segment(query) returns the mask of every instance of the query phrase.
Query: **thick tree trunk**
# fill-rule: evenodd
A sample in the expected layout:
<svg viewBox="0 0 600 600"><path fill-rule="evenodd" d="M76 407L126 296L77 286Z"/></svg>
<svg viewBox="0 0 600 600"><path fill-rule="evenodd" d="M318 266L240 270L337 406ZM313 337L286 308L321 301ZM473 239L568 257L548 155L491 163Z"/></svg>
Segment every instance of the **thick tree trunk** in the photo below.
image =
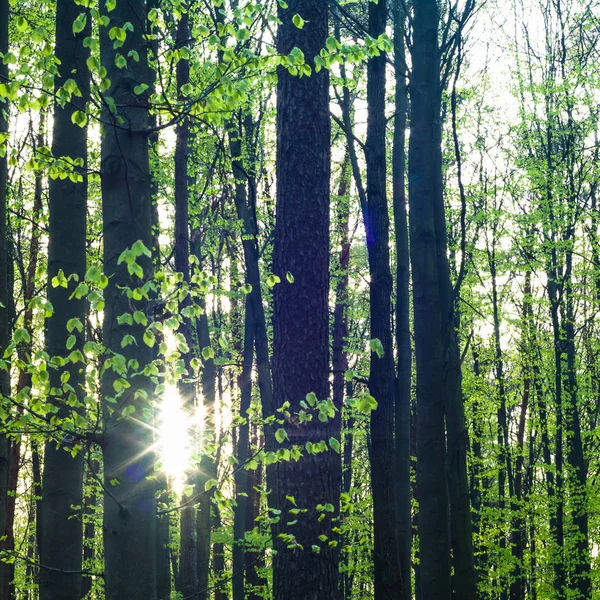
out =
<svg viewBox="0 0 600 600"><path fill-rule="evenodd" d="M70 298L78 284L75 280L66 288L52 285L52 280L61 271L68 277L75 273L81 283L86 273L87 140L87 126L81 127L71 120L76 111L85 111L89 96L89 71L86 61L90 51L83 44L83 39L90 34L91 26L89 22L80 34L73 35L72 25L82 9L69 0L58 0L56 11L56 56L60 62L60 76L55 79L55 89L59 89L68 78L74 79L81 93L62 107L57 103L54 110L52 152L55 158L66 157L83 162L82 168L76 171L80 181L74 183L70 178L49 180L48 299L55 311L47 323L46 346L49 357L66 357L69 352L66 346L69 336L74 335L77 340L71 350L82 352L85 340L86 298ZM57 570L42 569L40 575L40 600L79 599L82 588L83 530L80 516L70 507L83 505L83 461L82 450L60 440L49 440L45 447L42 486L42 506L41 525L43 542L40 551L41 564ZM67 362L67 367L50 369L50 386L62 390L62 374L69 373L68 383L74 391L74 398L66 391L49 399L59 409L58 418L68 418L73 410L83 410L83 387L85 383L85 370L81 364ZM82 327L69 331L66 324L72 319L78 320ZM71 449L76 451L75 457L71 456Z"/></svg>
<svg viewBox="0 0 600 600"><path fill-rule="evenodd" d="M329 194L330 160L329 81L327 69L302 79L291 75L284 68L278 71L277 102L277 197L273 270L282 280L274 289L273 312L273 377L275 406L280 407L289 402L291 414L297 415L310 392L317 396L317 407L306 410L314 419L298 426L286 423L283 427L291 444L298 444L304 453L299 461L279 462L276 467L279 487L276 491L276 501L282 515L276 530L285 536L275 539L276 554L273 558L273 587L275 600L333 600L338 598L338 572L339 550L318 539L321 534L335 541L334 519L338 512L341 474L340 457L334 450L312 454L306 444L341 437L339 412L328 415L329 381L328 299L329 285ZM295 46L303 52L306 63L314 66L313 58L324 47L327 34L327 4L319 0L292 0L286 10L281 9L277 47L279 54L288 55ZM306 22L302 31L292 23L292 17L297 11ZM295 515L289 511L296 507L307 512ZM318 418L319 406L323 408L324 423ZM287 280L287 273L294 277L293 283Z"/></svg>
<svg viewBox="0 0 600 600"><path fill-rule="evenodd" d="M148 129L147 93L136 95L133 88L142 83L151 83L147 61L147 50L142 27L145 22L145 3L141 0L118 3L108 16L113 27L132 26L122 47L115 49L107 27L101 28L101 58L111 84L106 94L113 98L118 118L105 103L101 159L104 241L104 271L111 281L106 288L103 337L109 361L116 354L137 362L141 370L153 360L154 352L143 340L145 326L119 324L119 315L137 310L147 313L148 301L129 299L119 287L137 287L152 276L151 260L145 254L136 259L143 270L143 280L128 273L128 265L119 261L120 255L140 239L147 249L152 247L152 209L148 154ZM104 399L114 398L116 402L106 404L103 447L105 488L104 508L105 591L107 600L154 600L156 596L156 484L146 478L154 473L154 463L152 423L144 413L153 390L151 382L143 375L128 378L129 385L115 398L118 361L108 365L105 359L102 390ZM122 341L127 334L133 335L138 343L122 347ZM121 69L114 63L118 56L127 57L127 69ZM129 406L136 407L133 416L123 416L123 409ZM138 54L139 61L128 55L132 50Z"/></svg>
<svg viewBox="0 0 600 600"><path fill-rule="evenodd" d="M12 295L9 284L8 252L7 207L7 193L8 175L7 152L0 152L0 353L4 355L4 350L8 345L11 337L9 311L9 299ZM9 462L9 441L6 436L0 434L0 539L6 534L6 520ZM7 53L9 44L9 0L0 0L0 53ZM10 397L10 375L8 369L0 369L0 398ZM8 133L8 106L3 102L0 106L0 136L5 137ZM5 588L5 583L8 577L10 566L5 563L0 563L0 594ZM8 65L0 60L0 82L6 82L8 78ZM8 143L7 138L0 145L6 150ZM0 549L6 548L5 542L0 542Z"/></svg>
<svg viewBox="0 0 600 600"><path fill-rule="evenodd" d="M447 485L444 476L446 455L444 417L445 392L443 379L439 374L444 372L444 325L440 295L441 282L438 267L435 207L439 193L437 186L439 175L436 171L440 166L438 142L439 100L438 12L436 0L424 0L414 5L413 34L413 69L410 89L411 99L411 126L409 156L410 248L413 281L414 326L417 384L417 484L419 495L419 540L421 597L426 599L449 600L451 596L449 522Z"/></svg>

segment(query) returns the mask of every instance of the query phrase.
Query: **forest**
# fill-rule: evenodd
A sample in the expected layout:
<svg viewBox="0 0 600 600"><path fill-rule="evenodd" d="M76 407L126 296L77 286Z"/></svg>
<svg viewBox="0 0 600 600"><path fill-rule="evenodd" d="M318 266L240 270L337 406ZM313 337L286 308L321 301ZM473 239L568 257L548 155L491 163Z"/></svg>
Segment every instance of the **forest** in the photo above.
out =
<svg viewBox="0 0 600 600"><path fill-rule="evenodd" d="M600 600L600 0L0 0L0 600Z"/></svg>

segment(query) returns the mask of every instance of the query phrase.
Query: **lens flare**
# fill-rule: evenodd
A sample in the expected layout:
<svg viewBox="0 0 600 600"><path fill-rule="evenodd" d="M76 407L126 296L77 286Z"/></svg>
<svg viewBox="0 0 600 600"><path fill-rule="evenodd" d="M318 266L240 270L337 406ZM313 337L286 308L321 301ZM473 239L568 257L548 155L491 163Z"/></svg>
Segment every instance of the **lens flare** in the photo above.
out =
<svg viewBox="0 0 600 600"><path fill-rule="evenodd" d="M160 424L158 428L158 449L161 460L162 468L167 475L173 490L180 496L186 483L187 473L190 467L190 461L192 453L189 428L191 424L189 416L182 409L180 397L175 386L170 385L166 387L160 408Z"/></svg>

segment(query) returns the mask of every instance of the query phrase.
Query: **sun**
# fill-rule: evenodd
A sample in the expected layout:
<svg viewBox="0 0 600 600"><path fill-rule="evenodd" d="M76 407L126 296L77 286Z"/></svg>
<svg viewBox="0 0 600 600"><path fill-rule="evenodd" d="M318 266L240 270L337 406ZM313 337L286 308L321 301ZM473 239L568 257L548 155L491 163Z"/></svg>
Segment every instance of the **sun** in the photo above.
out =
<svg viewBox="0 0 600 600"><path fill-rule="evenodd" d="M191 439L189 428L191 424L189 416L182 410L181 399L174 385L167 385L160 406L157 447L163 471L167 474L173 490L179 495L181 495L187 479L192 454Z"/></svg>

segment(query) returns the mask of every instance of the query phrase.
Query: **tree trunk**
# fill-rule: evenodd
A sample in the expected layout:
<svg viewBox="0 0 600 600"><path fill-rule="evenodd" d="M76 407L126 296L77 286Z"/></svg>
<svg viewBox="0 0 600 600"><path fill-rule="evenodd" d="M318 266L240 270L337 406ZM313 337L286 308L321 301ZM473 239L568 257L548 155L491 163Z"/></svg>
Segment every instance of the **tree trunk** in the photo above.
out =
<svg viewBox="0 0 600 600"><path fill-rule="evenodd" d="M511 552L514 559L514 565L510 587L510 600L523 600L525 596L525 570L524 557L526 542L526 528L524 500L524 485L523 487L525 457L524 452L525 428L531 390L531 377L532 371L531 364L531 327L530 322L532 318L531 295L531 272L529 269L525 274L524 298L522 316L524 359L523 388L517 433L517 444L515 468L514 498L511 503Z"/></svg>
<svg viewBox="0 0 600 600"><path fill-rule="evenodd" d="M32 211L33 216L27 267L25 271L23 327L29 334L29 341L23 341L18 345L17 352L19 359L24 366L31 361L34 311L31 302L36 295L35 276L37 270L40 246L40 228L39 221L42 209L42 177L39 171L35 177L34 197ZM16 436L10 444L8 478L8 495L6 509L6 549L14 551L14 530L16 503L18 493L19 475L22 464L22 441L21 436ZM0 591L7 598L15 598L14 576L15 572L15 562L8 565L8 573L4 582L5 588ZM31 388L32 378L31 374L25 367L19 368L16 393L26 392ZM36 148L44 145L45 115L41 112L38 137L33 140L34 153ZM16 408L19 414L23 414L23 406Z"/></svg>
<svg viewBox="0 0 600 600"><path fill-rule="evenodd" d="M438 29L438 13L436 0L424 0L414 5L413 31L413 69L410 89L411 99L411 124L409 160L410 248L413 283L414 328L417 383L417 484L419 495L419 513L418 517L421 597L426 599L449 600L451 596L449 523L447 483L441 474L445 472L444 380L439 374L444 372L444 336L438 264L435 214L439 191L436 186L440 176L436 171L440 166L436 120L440 120L439 109L439 76L440 70L437 41Z"/></svg>
<svg viewBox="0 0 600 600"><path fill-rule="evenodd" d="M7 152L8 141L5 137L8 133L8 106L4 102L0 107L0 134L4 139L0 146L5 151L0 153L0 352L2 356L11 338L11 321L9 317L9 300L12 294L9 284L9 277L7 194L8 175ZM6 517L8 500L9 440L5 435L0 434L0 539L6 534ZM0 0L0 52L4 54L8 51L9 43L9 0ZM10 384L10 374L8 368L0 368L0 397L10 397L11 393ZM10 564L0 563L0 594L6 589L5 585L9 576ZM0 60L0 81L8 81L8 65ZM0 543L0 550L6 549L6 541Z"/></svg>
<svg viewBox="0 0 600 600"><path fill-rule="evenodd" d="M394 221L396 248L396 324L397 376L395 406L395 423L396 515L402 588L399 596L400 600L410 600L412 595L411 574L412 517L411 511L410 456L410 427L412 355L410 323L409 258L409 247L405 182L406 155L405 144L408 92L406 76L407 70L404 41L406 22L404 3L398 0L394 4L395 113L392 164Z"/></svg>
<svg viewBox="0 0 600 600"><path fill-rule="evenodd" d="M370 310L371 338L381 342L383 356L371 350L369 385L370 393L378 403L377 409L371 413L370 435L371 439L370 452L374 531L374 591L376 600L396 599L398 590L402 588L398 533L396 525L395 481L398 476L395 470L394 455L394 403L396 388L391 325L391 304L392 282L389 252L389 222L386 186L385 54L370 58L367 65L367 106L368 114L365 153L367 173L365 226L370 274ZM376 39L385 31L387 12L385 2L369 2L369 34Z"/></svg>
<svg viewBox="0 0 600 600"><path fill-rule="evenodd" d="M329 193L330 159L329 81L327 69L299 79L280 67L278 74L277 97L277 196L273 271L282 281L274 287L273 310L273 378L275 407L281 407L288 402L290 414L297 415L305 403L313 419L297 426L290 423L281 426L289 441L284 445L297 444L304 453L298 461L280 462L276 465L279 489L275 491L277 506L281 513L273 560L273 588L275 600L334 600L339 596L338 577L339 550L319 540L320 534L335 542L334 519L338 513L341 473L340 456L331 448L324 452L314 453L307 444L335 438L339 445L340 425L339 411L332 415L329 399L329 342L328 311L329 273ZM296 47L302 50L307 65L314 65L313 59L325 45L327 34L327 4L319 0L292 0L286 10L281 9L277 46L278 54L287 55ZM298 11L306 23L301 31L292 22L292 17ZM297 507L309 511L295 515L289 510Z"/></svg>
<svg viewBox="0 0 600 600"><path fill-rule="evenodd" d="M198 600L206 600L208 596L210 557L211 549L211 517L212 491L205 491L205 483L208 479L216 477L216 465L211 456L203 455L200 462L198 475L196 480L195 491L198 502L196 516L196 551L198 586ZM201 379L202 393L206 418L205 423L205 432L198 432L210 441L215 434L213 417L216 403L216 367L212 358L202 359L203 365ZM197 320L197 339L200 349L210 346L210 335L207 308L203 298L199 303L203 311ZM197 231L192 240L192 250L198 261L198 265L202 265L199 242L199 235Z"/></svg>
<svg viewBox="0 0 600 600"><path fill-rule="evenodd" d="M591 597L591 586L589 538L589 524L587 492L587 465L584 454L579 414L575 338L575 320L572 284L572 252L568 251L566 256L564 329L566 362L566 375L564 387L565 395L565 412L567 455L569 464L568 481L572 506L572 517L575 530L575 553L573 571L571 575L571 587L576 590L578 600L583 600Z"/></svg>
<svg viewBox="0 0 600 600"><path fill-rule="evenodd" d="M147 49L142 26L145 22L145 3L141 0L119 1L109 15L103 7L113 27L132 26L122 47L115 49L107 27L102 27L100 33L101 58L111 84L106 96L113 97L116 117L106 102L103 113L104 127L101 152L101 171L104 240L104 271L110 282L105 291L103 340L107 348L102 385L104 403L112 398L117 402L105 404L105 425L103 442L105 491L104 508L105 591L107 600L154 600L156 596L156 484L146 478L154 473L153 433L151 419L144 414L153 390L151 382L143 375L128 378L129 387L120 390L115 398L120 363L112 357L122 355L126 361L135 360L141 370L153 360L153 350L142 340L146 328L139 324L119 324L119 315L136 310L147 313L148 301L129 299L120 287L136 287L151 276L152 266L145 250L152 247L152 209L148 153L148 132L147 91L137 96L133 88L142 83L151 83L147 59ZM135 258L143 273L142 279L129 274L127 261L119 263L120 254L129 249L128 261L132 259L133 246L140 239L146 249L137 248L142 255ZM122 70L114 63L118 56L127 57L128 67ZM121 347L126 334L133 335L137 343ZM129 416L123 415L123 408L133 406L136 412ZM139 61L128 55L132 50L138 54Z"/></svg>
<svg viewBox="0 0 600 600"><path fill-rule="evenodd" d="M75 79L82 97L74 97L62 107L57 103L54 108L52 154L55 158L66 157L83 162L81 169L75 169L79 181L73 182L70 178L49 180L48 299L54 310L52 317L47 321L46 348L50 358L68 356L67 341L72 334L77 340L71 350L82 352L85 340L86 298L70 298L78 284L74 279L68 287L52 286L52 280L61 271L68 277L75 274L82 283L86 274L87 140L87 126L81 127L73 122L72 117L78 111L85 111L89 96L89 71L86 61L90 51L83 44L83 39L90 35L91 27L89 14L88 23L81 33L74 35L72 25L82 9L68 0L58 0L56 10L56 56L60 63L60 76L55 79L55 90L59 89L68 78ZM73 441L65 443L64 439L49 440L45 446L42 482L42 506L41 525L43 542L40 551L40 563L57 570L42 569L40 575L40 600L80 598L82 583L83 530L80 515L70 507L83 505L83 458L81 444ZM73 410L82 411L85 379L85 370L81 364L67 361L67 367L50 369L50 386L62 391L60 395L51 396L50 400L58 409L58 418L68 418ZM62 377L65 372L69 375L68 383L75 392L63 391ZM67 323L72 319L77 320L81 327L67 329Z"/></svg>
<svg viewBox="0 0 600 600"><path fill-rule="evenodd" d="M99 500L97 479L100 468L99 462L90 458L88 462L86 486L89 491L89 496L85 496L83 507L84 522L83 560L83 565L85 569L90 569L90 566L95 556L97 547L95 518L96 519L97 504ZM81 598L85 598L88 593L92 590L93 581L91 575L83 576Z"/></svg>
<svg viewBox="0 0 600 600"><path fill-rule="evenodd" d="M239 377L240 399L240 417L246 421L238 427L237 453L238 467L235 474L236 496L236 503L234 511L233 543L232 558L232 584L233 600L245 600L245 535L246 530L247 506L251 499L252 490L248 487L249 473L244 467L250 457L249 429L250 431L249 414L252 392L252 370L253 360L254 328L251 308L249 299L247 298L244 323L244 334L242 364L242 371Z"/></svg>

